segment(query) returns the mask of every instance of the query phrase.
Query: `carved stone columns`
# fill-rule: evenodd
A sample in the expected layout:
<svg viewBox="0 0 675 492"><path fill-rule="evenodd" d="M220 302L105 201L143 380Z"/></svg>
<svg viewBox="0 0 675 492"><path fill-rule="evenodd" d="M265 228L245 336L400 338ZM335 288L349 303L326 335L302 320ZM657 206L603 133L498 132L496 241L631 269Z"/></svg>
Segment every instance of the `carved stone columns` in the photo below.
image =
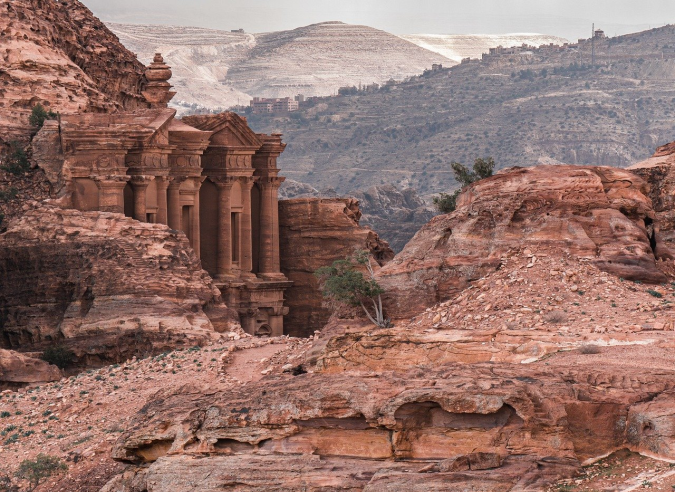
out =
<svg viewBox="0 0 675 492"><path fill-rule="evenodd" d="M285 178L273 177L263 177L257 182L260 189L261 204L260 209L260 276L264 278L279 277L280 273L278 222L278 189Z"/></svg>
<svg viewBox="0 0 675 492"><path fill-rule="evenodd" d="M163 224L168 225L168 208L167 191L169 184L169 177L156 177L157 201L158 208L157 215L157 222Z"/></svg>
<svg viewBox="0 0 675 492"><path fill-rule="evenodd" d="M229 177L222 177L220 178L211 178L218 190L218 218L217 241L217 278L220 280L232 276L232 242L231 199L231 190L237 178Z"/></svg>
<svg viewBox="0 0 675 492"><path fill-rule="evenodd" d="M133 190L134 198L134 219L143 222L147 222L146 211L146 192L150 183L154 178L151 176L132 176L130 182Z"/></svg>
<svg viewBox="0 0 675 492"><path fill-rule="evenodd" d="M174 230L181 230L181 220L182 212L180 194L180 187L185 178L177 177L172 177L168 186L167 196L168 200L167 208L168 210L168 226Z"/></svg>
<svg viewBox="0 0 675 492"><path fill-rule="evenodd" d="M130 176L114 175L116 176L97 176L93 177L99 192L99 211L118 213L124 214L124 189Z"/></svg>
<svg viewBox="0 0 675 492"><path fill-rule="evenodd" d="M242 278L254 278L255 276L252 272L252 219L251 196L251 191L254 184L257 179L256 177L239 177L240 181L242 197L241 232L241 253L240 266Z"/></svg>

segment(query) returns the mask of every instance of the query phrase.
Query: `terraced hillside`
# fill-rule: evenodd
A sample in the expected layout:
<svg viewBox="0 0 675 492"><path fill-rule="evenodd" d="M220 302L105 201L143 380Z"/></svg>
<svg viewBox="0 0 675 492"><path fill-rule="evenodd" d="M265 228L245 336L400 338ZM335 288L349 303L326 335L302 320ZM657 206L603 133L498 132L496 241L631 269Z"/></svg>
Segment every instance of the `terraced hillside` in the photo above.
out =
<svg viewBox="0 0 675 492"><path fill-rule="evenodd" d="M281 131L289 145L281 160L284 174L297 181L308 183L318 189L332 188L341 194L375 185L393 184L400 189L412 187L427 196L456 187L449 164L453 161L469 163L478 156L493 156L500 167L529 166L539 163L595 164L623 167L648 157L658 145L672 141L675 131L675 25L596 42L596 65L591 67L591 41L563 49L540 49L509 55L490 56L485 61L461 64L446 70L426 73L400 84L384 87L377 92L323 99L289 117L249 116L249 123L258 131Z"/></svg>
<svg viewBox="0 0 675 492"><path fill-rule="evenodd" d="M435 63L452 64L447 58L391 34L366 26L350 25L339 22L325 22L288 31L259 34L252 34L186 27L108 24L125 46L137 53L141 60L150 60L156 51L161 51L175 72L173 82L179 93L176 99L185 106L195 104L208 108L225 108L239 104L247 105L253 96L270 97L294 96L300 93L309 96L334 94L340 86L379 83L392 79L401 80L409 76L418 74Z"/></svg>
<svg viewBox="0 0 675 492"><path fill-rule="evenodd" d="M400 35L400 37L428 50L438 53L458 63L465 58L480 58L483 53L489 53L489 49L497 46L509 47L520 46L524 44L537 47L551 43L561 45L568 41L564 38L542 34L514 33L501 35L449 35L427 34Z"/></svg>

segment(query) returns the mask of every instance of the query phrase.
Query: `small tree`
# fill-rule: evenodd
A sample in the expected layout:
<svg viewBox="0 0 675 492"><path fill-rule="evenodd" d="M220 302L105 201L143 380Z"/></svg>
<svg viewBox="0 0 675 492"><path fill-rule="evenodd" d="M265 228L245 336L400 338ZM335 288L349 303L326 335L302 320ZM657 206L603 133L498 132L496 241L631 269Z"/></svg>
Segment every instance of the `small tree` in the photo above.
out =
<svg viewBox="0 0 675 492"><path fill-rule="evenodd" d="M384 291L375 279L370 252L361 250L343 260L337 260L329 267L322 267L314 273L320 280L323 296L335 302L347 304L353 306L361 306L366 315L371 322L380 327L390 327L390 320L384 318L381 295ZM369 278L364 277L363 273L356 268L360 266L365 267L369 275ZM374 315L370 312L366 305L372 303Z"/></svg>
<svg viewBox="0 0 675 492"><path fill-rule="evenodd" d="M16 477L29 481L29 492L35 489L44 479L67 470L67 466L60 458L39 453L34 460L27 459L22 461L16 473Z"/></svg>
<svg viewBox="0 0 675 492"><path fill-rule="evenodd" d="M478 158L474 160L473 169L472 171L462 164L455 162L451 163L451 167L456 181L461 185L460 189L455 191L452 195L443 193L438 196L433 198L433 202L437 209L442 213L449 213L455 210L457 199L465 187L482 179L492 176L494 171L495 163L493 158L489 157L486 159Z"/></svg>
<svg viewBox="0 0 675 492"><path fill-rule="evenodd" d="M57 118L58 114L50 110L46 110L42 104L38 103L33 108L31 114L29 118L29 124L39 130L44 124L45 120L52 120Z"/></svg>

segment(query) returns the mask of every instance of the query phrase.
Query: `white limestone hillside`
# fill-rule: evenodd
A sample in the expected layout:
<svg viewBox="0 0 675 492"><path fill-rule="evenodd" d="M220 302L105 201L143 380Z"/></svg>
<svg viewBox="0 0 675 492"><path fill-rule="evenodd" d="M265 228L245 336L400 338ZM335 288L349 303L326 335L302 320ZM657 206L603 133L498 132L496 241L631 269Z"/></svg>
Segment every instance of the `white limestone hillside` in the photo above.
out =
<svg viewBox="0 0 675 492"><path fill-rule="evenodd" d="M539 46L552 43L561 45L569 41L563 38L541 34L516 33L500 35L448 35L426 34L402 35L400 37L421 47L439 54L458 63L464 58L480 58L483 53L488 53L490 48L500 46L507 47L520 46L524 44L535 46Z"/></svg>
<svg viewBox="0 0 675 492"><path fill-rule="evenodd" d="M392 78L398 80L420 73L435 63L453 64L449 59L389 33L366 26L351 25L338 22L325 22L288 31L259 34L248 34L189 27L119 24L111 23L107 26L117 34L123 44L138 55L141 61L148 63L156 52L162 52L167 63L173 67L174 75L172 81L178 92L175 102L193 103L210 108L225 108L238 104L247 104L252 97L282 97L303 94L307 96L334 94L340 86L378 83L382 83Z"/></svg>

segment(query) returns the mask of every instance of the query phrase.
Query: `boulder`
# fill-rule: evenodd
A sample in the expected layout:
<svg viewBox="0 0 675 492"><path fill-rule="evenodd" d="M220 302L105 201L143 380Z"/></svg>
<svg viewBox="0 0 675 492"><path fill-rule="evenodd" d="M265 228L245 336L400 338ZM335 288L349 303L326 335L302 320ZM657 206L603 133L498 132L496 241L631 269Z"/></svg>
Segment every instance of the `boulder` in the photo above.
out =
<svg viewBox="0 0 675 492"><path fill-rule="evenodd" d="M0 389L12 389L31 384L40 384L59 380L62 376L61 372L57 367L46 362L14 351L0 349Z"/></svg>
<svg viewBox="0 0 675 492"><path fill-rule="evenodd" d="M666 276L657 268L655 250L667 251L654 226L656 214L652 207L646 182L630 172L614 168L566 166L562 165L510 169L469 186L459 198L457 210L450 214L437 216L421 229L399 254L379 272L378 279L387 292L388 310L395 317L408 317L457 294L472 282L499 268L502 256L512 249L531 246L541 250L548 249L591 261L603 270L623 278L651 283L666 282Z"/></svg>
<svg viewBox="0 0 675 492"><path fill-rule="evenodd" d="M205 312L210 311L218 322L218 331L227 331L236 324L234 317L228 318L218 290L200 264L184 234L162 225L142 223L118 214L98 212L82 212L40 204L25 213L23 217L10 223L8 230L0 236L0 271L4 280L0 284L0 343L7 348L41 348L52 343L63 343L72 349L80 359L116 361L132 354L142 354L173 347L202 343L213 335L215 327Z"/></svg>
<svg viewBox="0 0 675 492"><path fill-rule="evenodd" d="M281 270L294 284L285 293L289 314L284 318L285 333L294 336L309 336L324 326L331 315L331 310L323 306L323 298L314 272L321 267L331 265L333 261L342 259L358 250L369 250L380 266L395 256L386 242L370 229L359 225L361 214L358 201L349 198L341 199L300 198L279 201L280 247Z"/></svg>

